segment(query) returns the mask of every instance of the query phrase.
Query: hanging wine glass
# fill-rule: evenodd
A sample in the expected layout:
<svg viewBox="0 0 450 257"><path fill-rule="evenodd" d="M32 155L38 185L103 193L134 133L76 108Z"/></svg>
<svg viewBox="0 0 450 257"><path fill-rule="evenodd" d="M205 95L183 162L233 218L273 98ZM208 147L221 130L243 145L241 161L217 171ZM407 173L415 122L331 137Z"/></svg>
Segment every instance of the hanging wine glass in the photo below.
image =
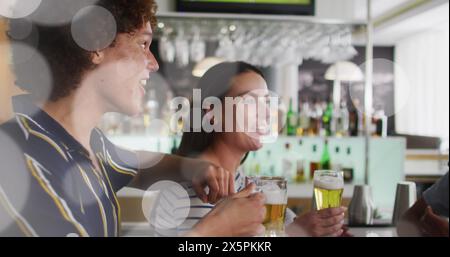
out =
<svg viewBox="0 0 450 257"><path fill-rule="evenodd" d="M196 26L193 28L194 34L190 47L190 58L193 63L197 63L204 59L206 54L206 43L201 39L200 34L200 28Z"/></svg>
<svg viewBox="0 0 450 257"><path fill-rule="evenodd" d="M175 46L174 44L170 39L171 28L164 28L163 32L163 36L160 38L159 47L159 54L162 61L165 62L169 63L173 63L175 59Z"/></svg>
<svg viewBox="0 0 450 257"><path fill-rule="evenodd" d="M190 56L189 49L189 43L185 36L184 31L184 29L180 26L179 26L176 39L175 38L176 58L176 63L179 68L181 68L185 67L189 65L189 54Z"/></svg>

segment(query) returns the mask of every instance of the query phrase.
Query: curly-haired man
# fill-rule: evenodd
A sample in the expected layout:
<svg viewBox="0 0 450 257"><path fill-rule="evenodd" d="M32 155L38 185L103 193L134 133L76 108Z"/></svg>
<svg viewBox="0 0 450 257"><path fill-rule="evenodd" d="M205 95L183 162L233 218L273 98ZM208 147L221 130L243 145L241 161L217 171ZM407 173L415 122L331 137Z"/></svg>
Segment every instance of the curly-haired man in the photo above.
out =
<svg viewBox="0 0 450 257"><path fill-rule="evenodd" d="M139 115L145 91L144 87L152 73L158 70L158 64L150 50L155 19L156 6L153 0L42 0L40 6L30 15L24 18L9 20L13 62L17 85L30 93L13 98L15 118L0 126L0 162L2 166L0 174L0 236L119 236L121 214L116 195L117 191L128 185L144 189L159 180L191 181L197 193L203 201L213 203L233 193L234 180L228 171L208 163L168 155L154 165L155 154L146 152L138 153L119 148L109 141L96 126L104 113L117 112L129 115ZM190 235L203 236L232 236L253 235L261 233L264 214L263 197L259 194L251 194L251 186L244 191L225 199L206 217L197 225ZM23 58L23 44L35 50L35 54ZM28 28L28 33L20 37L23 27ZM105 22L111 16L116 24ZM223 224L223 220L233 220L231 224ZM48 72L39 68L48 67Z"/></svg>

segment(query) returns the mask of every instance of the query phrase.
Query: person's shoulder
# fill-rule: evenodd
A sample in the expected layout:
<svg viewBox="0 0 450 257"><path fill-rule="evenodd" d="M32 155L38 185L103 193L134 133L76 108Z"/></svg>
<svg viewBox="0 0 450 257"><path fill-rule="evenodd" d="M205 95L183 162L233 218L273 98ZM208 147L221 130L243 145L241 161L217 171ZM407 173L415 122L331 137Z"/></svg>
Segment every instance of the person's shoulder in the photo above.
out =
<svg viewBox="0 0 450 257"><path fill-rule="evenodd" d="M2 170L0 173L0 177L4 180L7 178L21 173L17 171L26 169L26 163L25 161L27 142L26 138L21 129L19 123L14 119L12 119L0 125L0 166Z"/></svg>
<svg viewBox="0 0 450 257"><path fill-rule="evenodd" d="M59 142L39 124L29 117L20 114L16 114L15 117L6 122L0 126L0 159L7 159L12 157L12 155L35 160L46 163L53 163L56 155L68 162L67 152L64 145Z"/></svg>
<svg viewBox="0 0 450 257"><path fill-rule="evenodd" d="M1 124L0 125L0 147L1 149L5 149L9 148L12 143L17 146L23 145L26 141L26 137L21 128L16 118L13 118Z"/></svg>

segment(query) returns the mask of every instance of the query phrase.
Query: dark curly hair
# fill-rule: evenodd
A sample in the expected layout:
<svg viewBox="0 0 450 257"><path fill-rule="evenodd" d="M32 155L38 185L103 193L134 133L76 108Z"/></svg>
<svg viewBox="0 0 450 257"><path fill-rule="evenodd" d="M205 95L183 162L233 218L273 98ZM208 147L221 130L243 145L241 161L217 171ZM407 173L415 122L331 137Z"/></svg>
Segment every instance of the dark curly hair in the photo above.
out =
<svg viewBox="0 0 450 257"><path fill-rule="evenodd" d="M85 7L95 5L103 8L110 12L116 21L117 34L122 33L132 33L143 26L146 22L150 22L154 29L156 22L156 5L155 0L43 0L40 5L30 16L20 19L10 19L8 35L12 43L12 59L13 67L16 77L16 85L25 90L38 99L54 101L69 95L80 83L84 74L88 71L94 69L95 65L91 61L91 52L80 47L72 37L71 28L72 19L78 11ZM34 55L30 58L23 60L23 44L35 49L44 59L48 65L51 75L39 70L39 65L43 61ZM89 36L96 37L102 33L102 21L100 17L89 21L95 28ZM31 28L31 32L22 37L24 28ZM114 48L114 41L108 47Z"/></svg>

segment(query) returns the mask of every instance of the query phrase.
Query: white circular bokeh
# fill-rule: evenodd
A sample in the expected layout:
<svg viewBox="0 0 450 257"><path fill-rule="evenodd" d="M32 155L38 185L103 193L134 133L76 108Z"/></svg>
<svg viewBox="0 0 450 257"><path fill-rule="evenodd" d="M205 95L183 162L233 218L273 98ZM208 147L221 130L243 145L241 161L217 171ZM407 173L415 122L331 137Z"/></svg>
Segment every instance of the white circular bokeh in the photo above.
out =
<svg viewBox="0 0 450 257"><path fill-rule="evenodd" d="M33 25L31 21L27 19L14 19L9 21L9 31L7 32L10 37L14 40L23 40L29 37L33 30ZM37 34L37 33L38 32L34 33Z"/></svg>
<svg viewBox="0 0 450 257"><path fill-rule="evenodd" d="M1 0L0 3L0 15L5 17L7 18L14 19L23 18L28 16L34 12L39 6L41 4L42 0Z"/></svg>
<svg viewBox="0 0 450 257"><path fill-rule="evenodd" d="M2 163L2 171L0 177L0 194L2 205L0 208L4 208L4 205L8 205L8 208L14 216L21 213L29 201L31 173L27 170L24 160L24 153L15 141L8 135L1 130L0 131L0 155L2 160L9 160ZM8 229L15 222L15 218L7 214L2 210L0 213L0 235L4 235L4 231Z"/></svg>
<svg viewBox="0 0 450 257"><path fill-rule="evenodd" d="M161 181L152 185L145 193L142 202L142 208L144 216L150 224L158 230L164 230L173 229L181 225L185 221L189 214L190 210L190 199L186 190L178 183L171 181Z"/></svg>
<svg viewBox="0 0 450 257"><path fill-rule="evenodd" d="M94 51L106 48L113 42L116 37L117 31L117 25L114 16L105 8L98 6L87 6L78 11L72 20L71 29L72 36L75 42L82 48L88 51Z"/></svg>
<svg viewBox="0 0 450 257"><path fill-rule="evenodd" d="M14 47L19 47L14 52L22 51L22 54L15 54L14 56L18 58L14 65L14 72L21 75L16 77L16 84L20 87L34 87L33 95L37 98L38 101L43 102L49 100L53 87L53 75L47 61L40 52L33 47L22 43L12 43Z"/></svg>
<svg viewBox="0 0 450 257"><path fill-rule="evenodd" d="M373 75L373 111L383 111L387 117L391 117L400 112L409 102L412 90L411 84L408 77L401 66L387 59L373 59L372 62L374 72ZM365 82L351 82L349 88L350 96L354 106L360 113L364 113L365 108L364 104L365 94ZM392 101L388 101L392 89L392 85L395 85L395 92ZM359 66L365 75L367 61Z"/></svg>
<svg viewBox="0 0 450 257"><path fill-rule="evenodd" d="M88 6L95 5L99 0L44 0L41 4L38 10L29 17L38 24L42 25L51 26L57 26L66 25L70 24L73 18L79 10L83 8ZM27 1L29 0L22 0Z"/></svg>
<svg viewBox="0 0 450 257"><path fill-rule="evenodd" d="M35 55L37 53L38 53L35 47L38 43L38 39L37 37L35 41L34 39L29 43L36 44L35 46L34 46L21 42L17 42L13 41L9 43L0 43L0 48L4 48L0 50L2 51L6 51L3 49L11 50L13 59L11 58L9 61L10 65L14 63L16 65L21 64L25 64L31 60ZM42 58L42 56L40 57L36 57L38 58Z"/></svg>

